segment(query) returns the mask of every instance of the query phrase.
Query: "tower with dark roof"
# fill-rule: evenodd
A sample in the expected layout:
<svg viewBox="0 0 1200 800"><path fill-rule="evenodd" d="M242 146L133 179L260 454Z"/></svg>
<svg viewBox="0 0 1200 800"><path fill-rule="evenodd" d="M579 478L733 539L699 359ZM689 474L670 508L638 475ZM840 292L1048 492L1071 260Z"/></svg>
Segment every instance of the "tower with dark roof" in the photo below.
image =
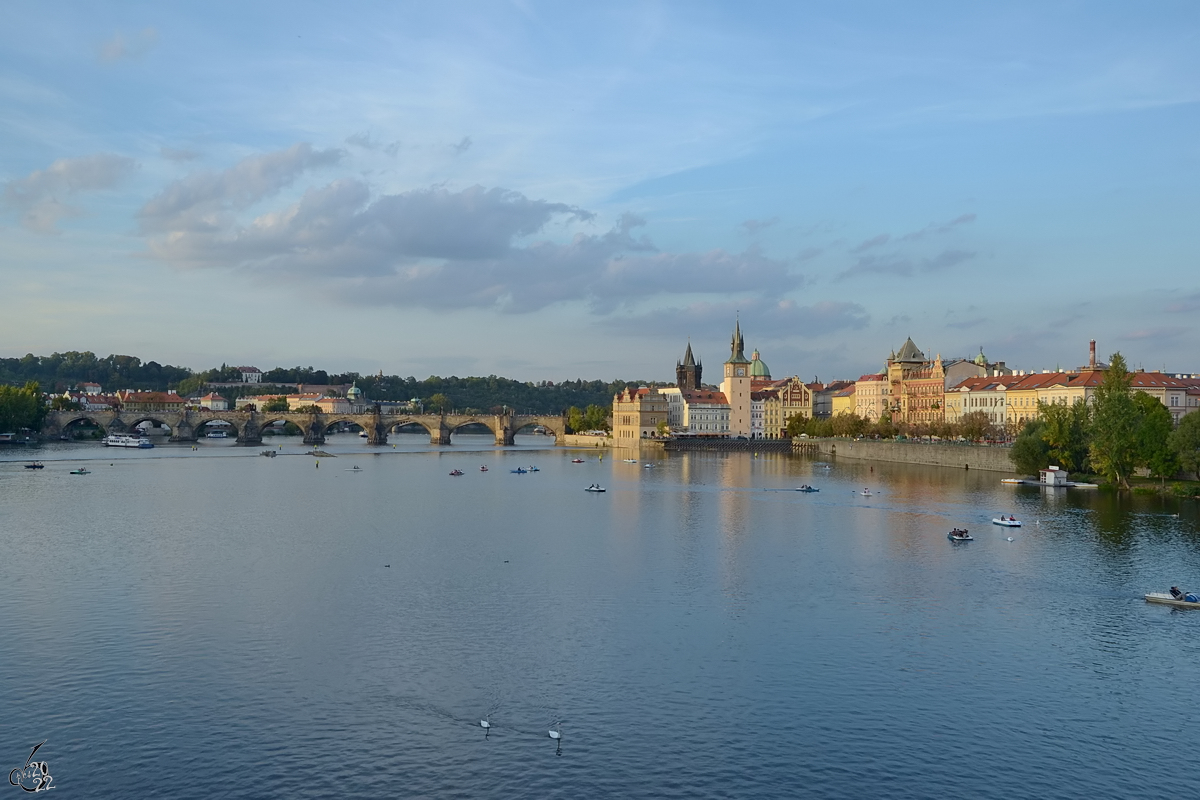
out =
<svg viewBox="0 0 1200 800"><path fill-rule="evenodd" d="M683 391L698 391L702 384L702 364L695 359L689 342L682 362L677 362L676 372L678 388Z"/></svg>
<svg viewBox="0 0 1200 800"><path fill-rule="evenodd" d="M740 320L735 323L735 328L731 341L731 358L724 363L724 377L722 388L730 407L730 435L750 436L751 431L750 398L751 380L751 362L744 355L744 342L740 328Z"/></svg>

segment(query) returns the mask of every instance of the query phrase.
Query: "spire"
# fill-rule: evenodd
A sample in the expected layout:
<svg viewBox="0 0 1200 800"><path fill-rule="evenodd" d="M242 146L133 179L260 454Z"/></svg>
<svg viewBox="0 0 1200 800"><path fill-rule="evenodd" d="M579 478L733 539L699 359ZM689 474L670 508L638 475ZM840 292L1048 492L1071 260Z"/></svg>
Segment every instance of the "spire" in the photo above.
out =
<svg viewBox="0 0 1200 800"><path fill-rule="evenodd" d="M686 350L683 362L683 366L695 366L695 360L689 340Z"/></svg>
<svg viewBox="0 0 1200 800"><path fill-rule="evenodd" d="M744 342L740 328L740 320L735 323L735 329L731 341L731 357L727 363L750 363L744 354Z"/></svg>

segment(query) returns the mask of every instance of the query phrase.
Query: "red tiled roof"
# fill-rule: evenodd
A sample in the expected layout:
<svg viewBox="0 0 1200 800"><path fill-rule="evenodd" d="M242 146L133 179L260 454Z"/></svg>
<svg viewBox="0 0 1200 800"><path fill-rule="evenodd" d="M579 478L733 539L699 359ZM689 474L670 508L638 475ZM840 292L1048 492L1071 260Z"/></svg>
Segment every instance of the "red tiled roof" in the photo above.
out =
<svg viewBox="0 0 1200 800"><path fill-rule="evenodd" d="M729 405L728 401L724 393L717 391L700 390L696 391L685 391L681 393L685 401L689 404L720 404Z"/></svg>

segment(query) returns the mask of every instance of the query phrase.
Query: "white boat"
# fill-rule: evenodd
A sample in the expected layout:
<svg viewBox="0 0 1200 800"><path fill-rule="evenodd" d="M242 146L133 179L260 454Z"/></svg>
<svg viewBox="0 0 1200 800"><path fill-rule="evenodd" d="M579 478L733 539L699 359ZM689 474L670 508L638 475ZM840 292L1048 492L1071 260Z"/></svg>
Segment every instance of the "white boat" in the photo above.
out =
<svg viewBox="0 0 1200 800"><path fill-rule="evenodd" d="M228 433L222 430L212 431L206 433L206 438L211 439L223 439L228 438Z"/></svg>
<svg viewBox="0 0 1200 800"><path fill-rule="evenodd" d="M872 492L868 489L864 489L859 493L863 496L871 496Z"/></svg>
<svg viewBox="0 0 1200 800"><path fill-rule="evenodd" d="M147 449L153 447L153 444L148 437L123 434L112 434L105 437L101 442L106 446Z"/></svg>
<svg viewBox="0 0 1200 800"><path fill-rule="evenodd" d="M992 524L1007 527L1021 527L1022 523L1013 517L992 518Z"/></svg>
<svg viewBox="0 0 1200 800"><path fill-rule="evenodd" d="M1186 599L1178 599L1168 593L1149 593L1144 596L1145 601L1155 603L1163 604L1181 608L1200 608L1200 598L1194 601L1190 601ZM1183 597L1197 597L1197 595L1190 593L1186 593Z"/></svg>
<svg viewBox="0 0 1200 800"><path fill-rule="evenodd" d="M602 493L607 492L605 488L595 484L585 488L585 491L589 492L598 493Z"/></svg>
<svg viewBox="0 0 1200 800"><path fill-rule="evenodd" d="M369 438L367 432L365 431L360 431L357 435L361 438Z"/></svg>
<svg viewBox="0 0 1200 800"><path fill-rule="evenodd" d="M973 541L973 538L966 529L961 529L955 528L947 534L949 541L956 542Z"/></svg>
<svg viewBox="0 0 1200 800"><path fill-rule="evenodd" d="M636 459L623 459L624 463L638 463Z"/></svg>

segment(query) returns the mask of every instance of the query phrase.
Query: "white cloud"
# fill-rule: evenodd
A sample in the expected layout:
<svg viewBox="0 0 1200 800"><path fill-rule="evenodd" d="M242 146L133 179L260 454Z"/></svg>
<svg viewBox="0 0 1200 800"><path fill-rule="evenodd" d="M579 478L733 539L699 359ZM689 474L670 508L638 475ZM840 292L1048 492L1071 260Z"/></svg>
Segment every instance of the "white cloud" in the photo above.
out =
<svg viewBox="0 0 1200 800"><path fill-rule="evenodd" d="M36 170L28 175L8 182L4 188L3 205L20 213L22 226L40 233L54 233L58 219L80 215L81 210L63 201L80 193L108 189L137 167L133 159L109 153L100 153L75 159L59 159L44 170Z"/></svg>
<svg viewBox="0 0 1200 800"><path fill-rule="evenodd" d="M315 150L307 143L299 143L285 150L249 157L223 172L195 174L174 182L147 203L139 214L143 232L217 231L233 223L230 211L241 210L289 185L306 170L337 163L344 154L339 150Z"/></svg>

